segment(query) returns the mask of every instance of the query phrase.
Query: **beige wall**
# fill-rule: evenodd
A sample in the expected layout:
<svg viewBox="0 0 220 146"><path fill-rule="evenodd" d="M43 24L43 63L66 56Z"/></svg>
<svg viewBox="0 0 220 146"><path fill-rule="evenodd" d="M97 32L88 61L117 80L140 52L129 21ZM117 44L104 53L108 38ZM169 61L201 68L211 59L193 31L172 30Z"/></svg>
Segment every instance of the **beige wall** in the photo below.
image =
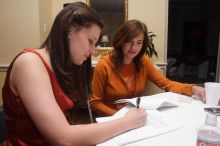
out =
<svg viewBox="0 0 220 146"><path fill-rule="evenodd" d="M0 89L2 89L4 83L6 72L0 72ZM2 104L2 90L0 90L0 107Z"/></svg>
<svg viewBox="0 0 220 146"><path fill-rule="evenodd" d="M52 0L39 0L39 20L40 36L40 43L42 43L46 38L50 30L52 22Z"/></svg>
<svg viewBox="0 0 220 146"><path fill-rule="evenodd" d="M157 61L156 57L152 59L155 61L164 62L166 62L167 36L167 22L168 4L168 0L128 0L128 19L137 19L142 21L147 25L148 29L148 31L152 31L157 35L155 39L154 40L155 46L159 56Z"/></svg>
<svg viewBox="0 0 220 146"><path fill-rule="evenodd" d="M86 0L52 0L52 20L54 20L54 19L58 13L63 7L63 4L68 3L75 2L79 2L80 1L85 3L88 1Z"/></svg>
<svg viewBox="0 0 220 146"><path fill-rule="evenodd" d="M12 59L22 48L29 47L38 47L40 42L39 23L39 2L36 0L21 0L17 1L11 0L1 0L0 3L0 19L1 23L0 30L0 65L5 64L9 64Z"/></svg>

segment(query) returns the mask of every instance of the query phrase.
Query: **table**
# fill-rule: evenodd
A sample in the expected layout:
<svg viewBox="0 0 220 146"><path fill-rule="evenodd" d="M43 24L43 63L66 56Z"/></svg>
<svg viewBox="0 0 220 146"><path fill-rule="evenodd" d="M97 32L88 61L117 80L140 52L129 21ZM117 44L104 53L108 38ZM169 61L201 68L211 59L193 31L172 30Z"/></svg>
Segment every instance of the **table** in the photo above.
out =
<svg viewBox="0 0 220 146"><path fill-rule="evenodd" d="M182 122L184 125L184 127L180 129L160 135L140 141L133 143L125 145L127 146L162 146L160 145L169 146L196 146L197 132L200 126L204 123L205 119L206 112L204 111L205 103L204 105L201 101L194 99L190 99L192 98L186 96L173 93L177 95L175 96L170 100L176 101L177 105L179 106L174 108L163 110L159 110L165 115L171 117L175 120L178 121ZM112 141L110 140L108 141L100 144L97 146L117 146L119 145ZM220 119L218 116L218 124L220 127Z"/></svg>

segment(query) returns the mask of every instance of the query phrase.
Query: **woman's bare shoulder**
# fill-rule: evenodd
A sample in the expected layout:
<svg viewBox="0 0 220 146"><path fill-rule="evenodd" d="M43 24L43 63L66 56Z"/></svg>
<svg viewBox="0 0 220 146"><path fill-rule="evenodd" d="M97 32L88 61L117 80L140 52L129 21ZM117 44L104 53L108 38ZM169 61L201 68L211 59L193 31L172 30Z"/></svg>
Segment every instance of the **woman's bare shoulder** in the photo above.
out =
<svg viewBox="0 0 220 146"><path fill-rule="evenodd" d="M43 63L39 56L36 54L32 52L27 52L25 53L24 53L19 56L18 56L13 65L13 68L22 69L28 69L35 68L35 70L38 66L39 69L43 67ZM47 55L43 49L41 50L37 50L35 51L39 53L46 62L47 63L49 64Z"/></svg>
<svg viewBox="0 0 220 146"><path fill-rule="evenodd" d="M36 74L41 75L45 73L46 73L46 69L42 61L39 56L38 57L35 53L27 52L26 52L17 57L14 63L12 68L11 75L12 80L15 80L17 78L25 78L32 75Z"/></svg>
<svg viewBox="0 0 220 146"><path fill-rule="evenodd" d="M36 54L30 52L26 52L17 57L12 67L12 69L10 75L10 84L11 88L15 94L18 93L18 86L20 87L24 85L25 88L25 86L28 87L29 85L29 83L33 83L33 82L37 83L38 81L45 80L48 78L47 72L42 61L41 60Z"/></svg>

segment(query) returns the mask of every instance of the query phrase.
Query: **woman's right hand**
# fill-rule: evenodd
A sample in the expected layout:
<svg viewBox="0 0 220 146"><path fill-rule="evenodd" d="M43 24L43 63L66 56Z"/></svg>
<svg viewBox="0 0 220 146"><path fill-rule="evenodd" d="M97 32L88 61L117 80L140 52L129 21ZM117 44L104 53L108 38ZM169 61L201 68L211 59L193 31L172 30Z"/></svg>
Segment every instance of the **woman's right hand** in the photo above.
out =
<svg viewBox="0 0 220 146"><path fill-rule="evenodd" d="M147 114L144 109L140 108L139 109L135 108L130 109L127 113L126 113L124 117L126 121L126 122L129 126L129 129L133 129L141 127L145 125L147 118Z"/></svg>

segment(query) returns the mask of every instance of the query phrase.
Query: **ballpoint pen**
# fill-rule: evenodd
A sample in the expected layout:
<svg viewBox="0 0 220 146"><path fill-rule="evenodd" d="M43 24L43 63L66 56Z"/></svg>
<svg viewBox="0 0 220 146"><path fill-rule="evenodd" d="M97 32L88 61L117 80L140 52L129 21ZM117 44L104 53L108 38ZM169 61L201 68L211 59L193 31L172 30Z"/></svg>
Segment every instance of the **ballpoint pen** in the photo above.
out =
<svg viewBox="0 0 220 146"><path fill-rule="evenodd" d="M136 102L137 107L138 109L140 104L141 98L140 97L137 97Z"/></svg>

